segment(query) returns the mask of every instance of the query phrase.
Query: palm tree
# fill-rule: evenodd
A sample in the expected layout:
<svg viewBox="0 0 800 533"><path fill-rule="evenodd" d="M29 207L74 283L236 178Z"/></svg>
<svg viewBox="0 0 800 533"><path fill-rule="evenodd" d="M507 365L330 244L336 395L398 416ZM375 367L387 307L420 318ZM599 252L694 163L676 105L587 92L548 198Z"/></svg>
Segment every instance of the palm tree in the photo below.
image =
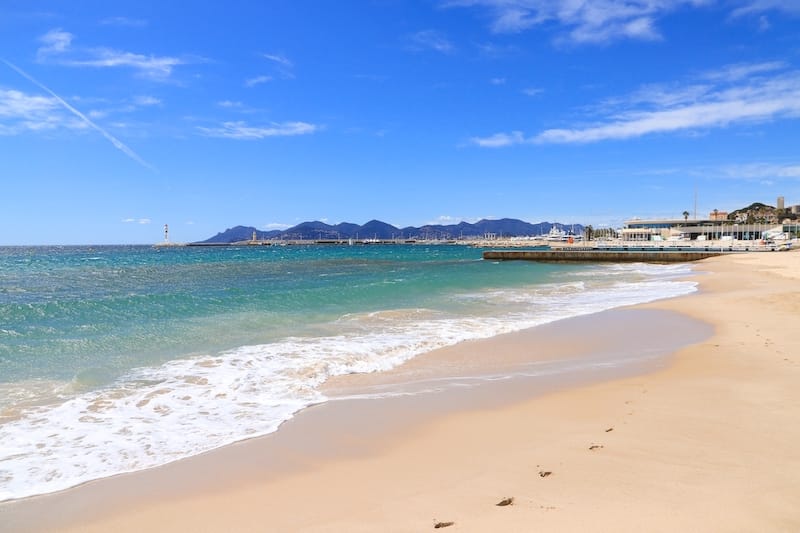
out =
<svg viewBox="0 0 800 533"><path fill-rule="evenodd" d="M688 216L691 214L687 211L683 211L682 215L684 216L685 221L688 221Z"/></svg>

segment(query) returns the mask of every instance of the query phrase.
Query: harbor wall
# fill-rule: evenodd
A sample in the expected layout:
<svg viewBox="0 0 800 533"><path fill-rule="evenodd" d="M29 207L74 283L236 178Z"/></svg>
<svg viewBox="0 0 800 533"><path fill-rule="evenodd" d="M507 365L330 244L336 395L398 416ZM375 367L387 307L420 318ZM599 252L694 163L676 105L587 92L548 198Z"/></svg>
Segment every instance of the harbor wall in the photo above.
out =
<svg viewBox="0 0 800 533"><path fill-rule="evenodd" d="M490 260L519 260L561 262L644 262L665 263L694 261L721 255L730 252L712 251L639 251L584 249L580 250L488 250L483 252L483 259Z"/></svg>

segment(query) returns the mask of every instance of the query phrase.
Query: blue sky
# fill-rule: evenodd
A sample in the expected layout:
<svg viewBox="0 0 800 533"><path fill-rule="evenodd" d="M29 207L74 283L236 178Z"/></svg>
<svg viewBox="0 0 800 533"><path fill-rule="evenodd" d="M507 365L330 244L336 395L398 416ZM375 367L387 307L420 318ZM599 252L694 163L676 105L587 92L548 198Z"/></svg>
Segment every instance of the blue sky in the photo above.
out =
<svg viewBox="0 0 800 533"><path fill-rule="evenodd" d="M714 209L730 210L758 201L774 205L778 195L789 204L800 204L800 0L426 0L217 2L83 1L4 0L0 7L0 244L150 243L160 240L165 222L174 241L196 241L238 224L273 230L308 220L363 223L375 218L400 226L505 217L616 226L629 217L680 217L684 209L702 216Z"/></svg>

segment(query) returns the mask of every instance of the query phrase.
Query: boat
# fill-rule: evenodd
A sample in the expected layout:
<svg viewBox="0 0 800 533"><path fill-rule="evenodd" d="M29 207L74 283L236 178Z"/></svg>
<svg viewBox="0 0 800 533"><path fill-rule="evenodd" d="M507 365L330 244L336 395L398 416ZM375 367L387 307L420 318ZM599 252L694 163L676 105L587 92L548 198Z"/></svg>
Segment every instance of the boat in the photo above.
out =
<svg viewBox="0 0 800 533"><path fill-rule="evenodd" d="M563 229L556 226L552 226L548 234L544 238L544 240L554 242L566 242L571 243L582 240L584 236L575 234L573 230L568 232Z"/></svg>
<svg viewBox="0 0 800 533"><path fill-rule="evenodd" d="M556 226L552 226L548 234L545 236L545 240L549 241L562 242L567 241L567 232L561 228Z"/></svg>

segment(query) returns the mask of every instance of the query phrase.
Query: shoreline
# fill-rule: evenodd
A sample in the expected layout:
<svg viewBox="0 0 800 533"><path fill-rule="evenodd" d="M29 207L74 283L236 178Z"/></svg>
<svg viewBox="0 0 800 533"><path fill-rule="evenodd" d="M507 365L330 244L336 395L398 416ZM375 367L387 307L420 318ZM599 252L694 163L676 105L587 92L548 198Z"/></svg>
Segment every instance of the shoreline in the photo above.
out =
<svg viewBox="0 0 800 533"><path fill-rule="evenodd" d="M634 345L621 345L622 325L637 324L653 334L652 322L661 319L699 341L711 335L708 325L670 311L636 309L627 306L568 318L527 329L459 343L422 354L389 371L332 377L321 389L328 399L299 411L275 432L231 443L222 447L159 466L88 481L63 490L0 503L0 515L16 523L19 530L41 531L79 522L98 505L106 511L150 502L155 498L180 499L187 493L215 492L220 481L231 487L264 479L277 478L304 470L308 465L358 454L367 448L353 448L352 434L358 434L358 440L386 442L402 436L403 430L434 422L436 418L477 409L504 406L563 390L654 371L665 366L672 351L688 342L665 339L656 346L648 343L646 356L636 355L644 346L644 336L636 335ZM579 329L591 342L564 342L564 336ZM242 455L259 460L257 475L238 457ZM481 357L487 350L502 351L504 356L488 361ZM59 519L42 518L42 509L55 510ZM219 463L225 464L224 472L215 472ZM535 345L537 354L530 354L529 346ZM385 422L385 414L391 415L391 422ZM343 430L352 437L341 438ZM151 484L159 488L153 494ZM214 477L213 484L204 476Z"/></svg>
<svg viewBox="0 0 800 533"><path fill-rule="evenodd" d="M150 528L187 531L201 523L208 529L255 530L266 523L280 530L356 531L376 529L406 531L430 528L433 518L456 521L454 530L525 529L525 524L544 524L552 530L575 529L588 524L601 529L613 517L619 530L696 527L702 501L708 504L710 495L682 502L692 509L664 522L667 508L682 503L681 493L705 486L695 470L714 476L718 489L730 489L730 481L748 481L718 472L740 455L729 449L709 464L692 461L693 456L710 459L709 445L725 446L734 434L710 432L684 411L687 406L705 406L755 424L746 414L718 401L706 388L715 389L723 377L742 387L741 365L772 383L753 389L798 403L784 385L799 372L789 345L797 347L797 341L772 332L798 309L789 295L790 312L777 312L752 323L738 317L734 325L720 317L731 312L730 299L750 304L745 311L755 313L766 297L773 310L794 287L773 271L771 280L752 266L775 271L800 264L800 254L794 252L757 257L717 258L699 265L712 273L701 277L700 293L638 306L632 312L677 313L716 324L716 336L681 349L661 368L648 368L646 373L590 383L573 384L532 394L523 388L515 398L504 382L442 395L460 396L451 410L423 395L392 400L418 405L390 409L391 421L382 410L388 400L360 402L362 413L353 413L355 400L335 401L305 410L276 433L152 470L92 482L63 492L0 505L2 521L28 530L47 529L41 509L51 509L49 527L89 530ZM765 457L747 456L755 464L779 461L784 472L771 487L788 504L799 492L786 490L799 463L787 455L798 429L790 428ZM729 512L740 521L712 521L724 530L743 524L763 528L762 521L740 522L745 510L772 511L770 518L778 527L800 524L799 513L774 503L767 506L742 506ZM271 436L294 431L302 436L325 427L334 440L284 444L282 465L263 452ZM585 481L618 496L652 492L658 504L626 503L634 512L618 517L600 503L621 512L621 503L586 490ZM673 482L662 487L631 477L631 465ZM785 359L753 360L749 352L764 353L763 346L787 353ZM678 469L678 480L672 480L657 457L683 458L670 464ZM679 443L663 442L666 428L686 428ZM511 495L516 499L511 509L494 508L494 501ZM499 346L497 338L486 340L481 350ZM520 427L519 420L537 420L536 427ZM730 400L743 400L725 387ZM790 417L792 413L780 411L769 416ZM345 416L330 416L334 409L347 412ZM553 476L538 477L546 469L552 468ZM475 392L494 386L492 395ZM715 499L728 502L732 497L721 494ZM449 356L465 351L459 344ZM771 427L764 421L755 425L763 429ZM644 453L660 447L661 454Z"/></svg>

